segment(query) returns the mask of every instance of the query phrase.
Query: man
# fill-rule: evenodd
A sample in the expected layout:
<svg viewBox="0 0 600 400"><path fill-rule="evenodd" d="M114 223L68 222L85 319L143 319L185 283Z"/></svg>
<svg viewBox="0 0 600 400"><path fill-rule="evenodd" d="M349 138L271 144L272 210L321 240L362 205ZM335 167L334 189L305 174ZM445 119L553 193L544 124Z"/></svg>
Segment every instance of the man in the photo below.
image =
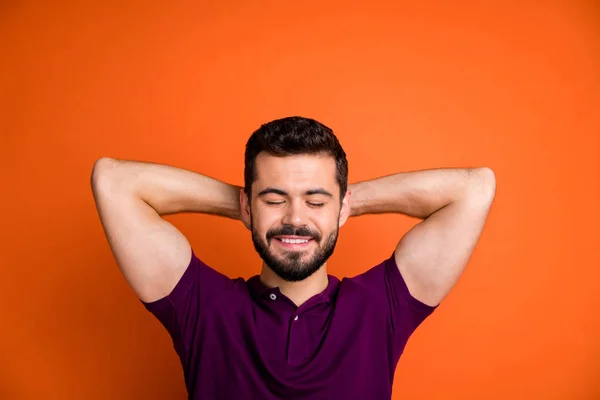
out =
<svg viewBox="0 0 600 400"><path fill-rule="evenodd" d="M92 174L92 187L100 217L116 262L137 296L167 329L182 362L189 399L390 399L395 368L410 335L434 310L458 280L480 236L495 194L495 174L488 168L426 170L400 173L348 186L348 166L344 152L332 130L315 120L292 116L262 125L248 140L245 157L245 187L237 187L200 174L164 165L104 158L97 161ZM198 212L240 219L251 232L255 248L263 260L262 272L246 281L241 278L230 279L202 262L183 235L160 216L180 212ZM339 279L326 273L326 261L334 251L339 229L350 216L385 212L400 213L424 219L401 238L396 248L380 263L357 277ZM377 235L364 233L364 246ZM236 243L228 240L225 245L235 251Z"/></svg>

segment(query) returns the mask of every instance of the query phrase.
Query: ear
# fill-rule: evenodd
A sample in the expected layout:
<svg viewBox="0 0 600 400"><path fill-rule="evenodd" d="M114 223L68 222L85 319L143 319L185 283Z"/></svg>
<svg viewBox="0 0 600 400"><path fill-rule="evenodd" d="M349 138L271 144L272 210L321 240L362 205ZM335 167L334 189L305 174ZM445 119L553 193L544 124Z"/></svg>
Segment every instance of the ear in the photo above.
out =
<svg viewBox="0 0 600 400"><path fill-rule="evenodd" d="M347 220L351 215L351 205L350 207L351 191L347 189L346 195L345 195L343 200L342 201L339 219L339 227L343 226Z"/></svg>
<svg viewBox="0 0 600 400"><path fill-rule="evenodd" d="M243 188L240 188L240 196L241 220L247 229L251 231L251 217L250 202L248 197Z"/></svg>

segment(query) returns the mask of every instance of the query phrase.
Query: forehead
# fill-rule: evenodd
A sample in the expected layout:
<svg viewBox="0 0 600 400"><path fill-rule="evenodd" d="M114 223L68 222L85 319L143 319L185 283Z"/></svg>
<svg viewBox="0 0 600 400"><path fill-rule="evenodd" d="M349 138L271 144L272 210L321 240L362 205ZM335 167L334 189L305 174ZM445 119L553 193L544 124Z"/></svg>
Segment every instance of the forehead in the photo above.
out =
<svg viewBox="0 0 600 400"><path fill-rule="evenodd" d="M336 164L334 158L328 155L295 155L282 157L278 157L265 153L261 153L257 156L255 166L257 174L256 179L253 186L259 191L268 186L282 189L291 193L296 192L303 192L307 190L320 187L328 190L332 193L337 190L338 186L336 178Z"/></svg>

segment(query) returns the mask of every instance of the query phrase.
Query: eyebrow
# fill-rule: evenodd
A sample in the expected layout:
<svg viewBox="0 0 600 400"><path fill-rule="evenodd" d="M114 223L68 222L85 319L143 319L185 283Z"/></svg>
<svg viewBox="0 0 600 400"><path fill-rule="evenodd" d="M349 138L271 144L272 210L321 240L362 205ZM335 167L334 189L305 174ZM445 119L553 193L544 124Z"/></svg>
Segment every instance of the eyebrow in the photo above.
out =
<svg viewBox="0 0 600 400"><path fill-rule="evenodd" d="M289 194L285 191L277 188L270 187L267 187L258 193L258 197L273 193L274 194L283 195L281 196L286 196ZM316 189L311 189L304 192L304 195L310 195L319 194L324 195L330 197L334 197L331 193L326 190L322 188L314 188Z"/></svg>

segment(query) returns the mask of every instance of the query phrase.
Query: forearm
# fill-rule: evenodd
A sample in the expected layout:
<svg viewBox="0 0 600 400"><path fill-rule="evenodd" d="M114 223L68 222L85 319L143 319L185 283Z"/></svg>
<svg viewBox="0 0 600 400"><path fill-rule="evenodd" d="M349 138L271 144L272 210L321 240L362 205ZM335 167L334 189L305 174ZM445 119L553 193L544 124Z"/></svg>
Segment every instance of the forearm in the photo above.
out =
<svg viewBox="0 0 600 400"><path fill-rule="evenodd" d="M195 172L171 166L138 161L122 160L103 158L96 163L92 177L92 184L100 187L104 190L124 192L130 195L139 197L149 205L160 215L184 212L193 212L217 215L235 219L240 219L240 211L239 196L241 188Z"/></svg>
<svg viewBox="0 0 600 400"><path fill-rule="evenodd" d="M450 168L404 172L353 184L349 188L352 192L350 200L351 208L351 215L355 216L365 214L392 213L399 213L418 218L424 219L449 204L463 198L468 194L489 191L493 186L493 172L488 168L470 168L466 169Z"/></svg>

